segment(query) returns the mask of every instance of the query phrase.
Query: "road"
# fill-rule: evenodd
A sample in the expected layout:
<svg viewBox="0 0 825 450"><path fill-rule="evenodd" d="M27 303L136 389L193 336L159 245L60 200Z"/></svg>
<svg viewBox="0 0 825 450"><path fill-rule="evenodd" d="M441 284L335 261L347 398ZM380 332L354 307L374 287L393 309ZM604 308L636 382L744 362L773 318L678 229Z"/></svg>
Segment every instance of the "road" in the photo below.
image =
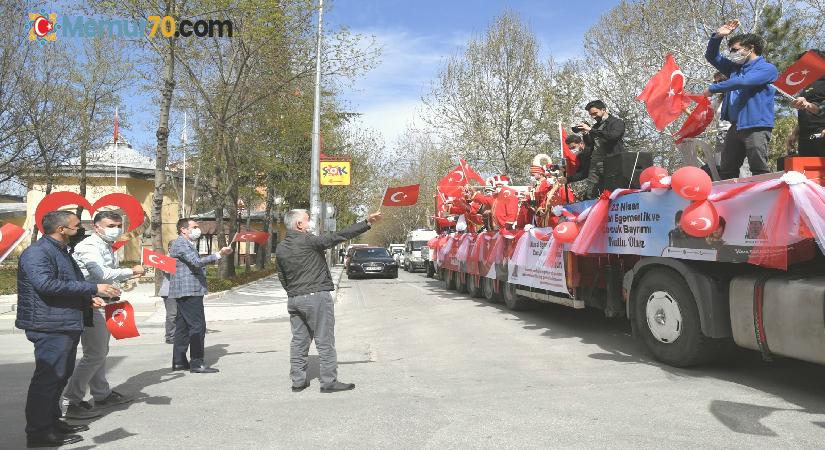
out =
<svg viewBox="0 0 825 450"><path fill-rule="evenodd" d="M358 385L353 392L319 394L317 377L306 391L292 394L288 377L289 327L278 286L270 279L215 300L208 310L207 361L222 371L212 376L169 371L171 348L162 342L160 325L149 320L141 326L142 337L115 343L109 359L110 381L122 392L138 396L135 402L117 407L93 422L84 442L68 448L377 448L686 448L821 447L825 437L825 367L789 360L765 364L755 352L739 351L714 366L689 370L668 368L649 359L641 344L631 337L625 321L604 319L599 313L544 305L517 314L483 300L443 291L440 282L402 271L399 280L342 280L336 295L337 339L340 380ZM0 448L17 448L23 444L23 409L25 392L32 369L31 346L20 333L0 335L0 428L5 436ZM318 356L311 356L310 375L318 377ZM266 309L254 315L255 305Z"/></svg>

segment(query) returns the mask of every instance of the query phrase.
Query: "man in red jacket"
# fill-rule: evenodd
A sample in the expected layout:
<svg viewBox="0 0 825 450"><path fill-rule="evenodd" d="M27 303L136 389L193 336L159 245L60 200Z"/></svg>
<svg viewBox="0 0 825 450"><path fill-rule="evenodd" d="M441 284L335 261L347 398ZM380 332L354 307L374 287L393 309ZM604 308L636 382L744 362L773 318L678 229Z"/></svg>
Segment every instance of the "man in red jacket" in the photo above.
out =
<svg viewBox="0 0 825 450"><path fill-rule="evenodd" d="M511 230L515 229L516 223L518 216L519 203L517 191L508 186L510 181L509 177L505 175L497 175L487 179L487 184L492 186L494 190L494 194L489 196L478 193L473 194L472 200L490 207L493 218L494 226L500 229L504 229Z"/></svg>

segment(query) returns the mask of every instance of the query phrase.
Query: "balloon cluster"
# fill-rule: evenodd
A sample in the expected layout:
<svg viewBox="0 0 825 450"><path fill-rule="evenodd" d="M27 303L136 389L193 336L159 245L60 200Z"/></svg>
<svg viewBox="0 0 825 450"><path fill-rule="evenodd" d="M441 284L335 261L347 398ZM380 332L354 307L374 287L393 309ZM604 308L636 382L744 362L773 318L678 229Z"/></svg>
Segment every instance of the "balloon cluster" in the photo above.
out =
<svg viewBox="0 0 825 450"><path fill-rule="evenodd" d="M719 216L713 204L707 200L712 188L711 178L701 169L694 167L684 167L679 169L673 174L671 186L676 193L687 200L691 201L690 205L683 210L679 225L686 234L696 237L706 237L712 234L719 226Z"/></svg>

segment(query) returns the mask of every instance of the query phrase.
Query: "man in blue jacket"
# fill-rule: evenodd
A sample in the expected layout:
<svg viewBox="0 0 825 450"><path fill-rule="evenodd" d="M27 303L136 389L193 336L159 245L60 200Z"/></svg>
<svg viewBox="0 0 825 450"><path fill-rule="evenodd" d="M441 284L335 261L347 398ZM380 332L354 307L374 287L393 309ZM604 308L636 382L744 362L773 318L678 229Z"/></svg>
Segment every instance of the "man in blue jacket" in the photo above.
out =
<svg viewBox="0 0 825 450"><path fill-rule="evenodd" d="M45 215L42 221L44 236L30 246L22 253L19 261L17 281L18 295L16 327L25 331L27 338L34 344L35 368L28 392L25 414L26 422L27 447L47 447L65 445L81 441L82 437L73 433L89 430L88 425L72 425L60 420L59 398L74 368L77 346L84 327L84 317L91 307L100 307L105 305L102 299L94 295L113 297L120 295L119 289L108 284L96 284L85 281L80 269L68 252L68 242L82 229L78 216L68 211L54 211Z"/></svg>
<svg viewBox="0 0 825 450"><path fill-rule="evenodd" d="M178 221L177 226L179 237L170 244L169 256L177 259L176 272L170 277L168 297L176 299L177 311L173 348L173 371L188 370L192 373L215 373L220 371L215 368L207 367L204 362L204 344L206 328L203 298L208 292L206 281L205 265L217 262L221 257L232 253L231 247L225 247L212 255L201 257L196 248L196 243L202 234L198 222L184 218ZM187 350L189 350L191 360L187 362Z"/></svg>
<svg viewBox="0 0 825 450"><path fill-rule="evenodd" d="M731 125L727 133L724 147L722 151L720 175L722 179L736 178L743 161L747 156L751 172L756 175L770 172L767 159L772 130L774 124L774 104L775 88L770 84L778 78L778 71L774 65L767 62L761 55L764 48L764 42L760 37L752 34L742 34L734 36L728 40L729 54L725 57L720 55L719 48L722 40L740 25L738 20L732 20L721 26L710 38L705 55L707 60L729 79L714 83L704 91L704 95L709 97L717 93L724 93L721 115L721 119L729 121Z"/></svg>

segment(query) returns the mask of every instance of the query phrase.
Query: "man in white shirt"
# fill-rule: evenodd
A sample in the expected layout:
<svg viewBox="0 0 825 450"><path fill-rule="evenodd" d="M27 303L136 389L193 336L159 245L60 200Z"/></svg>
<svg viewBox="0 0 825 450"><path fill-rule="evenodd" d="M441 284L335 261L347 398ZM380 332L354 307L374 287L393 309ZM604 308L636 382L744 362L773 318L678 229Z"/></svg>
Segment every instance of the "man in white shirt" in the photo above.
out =
<svg viewBox="0 0 825 450"><path fill-rule="evenodd" d="M85 328L81 336L83 354L66 386L63 395L63 402L69 402L65 417L75 419L86 419L99 416L101 408L129 402L131 398L112 390L106 378L106 358L108 354L110 334L106 326L104 307L93 311L93 326ZM103 211L94 216L94 233L76 245L73 255L86 280L95 283L115 284L145 273L145 269L139 264L131 268L119 268L119 263L112 245L123 232L121 215L111 211ZM95 405L84 400L88 388ZM108 303L118 301L119 297L102 299Z"/></svg>

